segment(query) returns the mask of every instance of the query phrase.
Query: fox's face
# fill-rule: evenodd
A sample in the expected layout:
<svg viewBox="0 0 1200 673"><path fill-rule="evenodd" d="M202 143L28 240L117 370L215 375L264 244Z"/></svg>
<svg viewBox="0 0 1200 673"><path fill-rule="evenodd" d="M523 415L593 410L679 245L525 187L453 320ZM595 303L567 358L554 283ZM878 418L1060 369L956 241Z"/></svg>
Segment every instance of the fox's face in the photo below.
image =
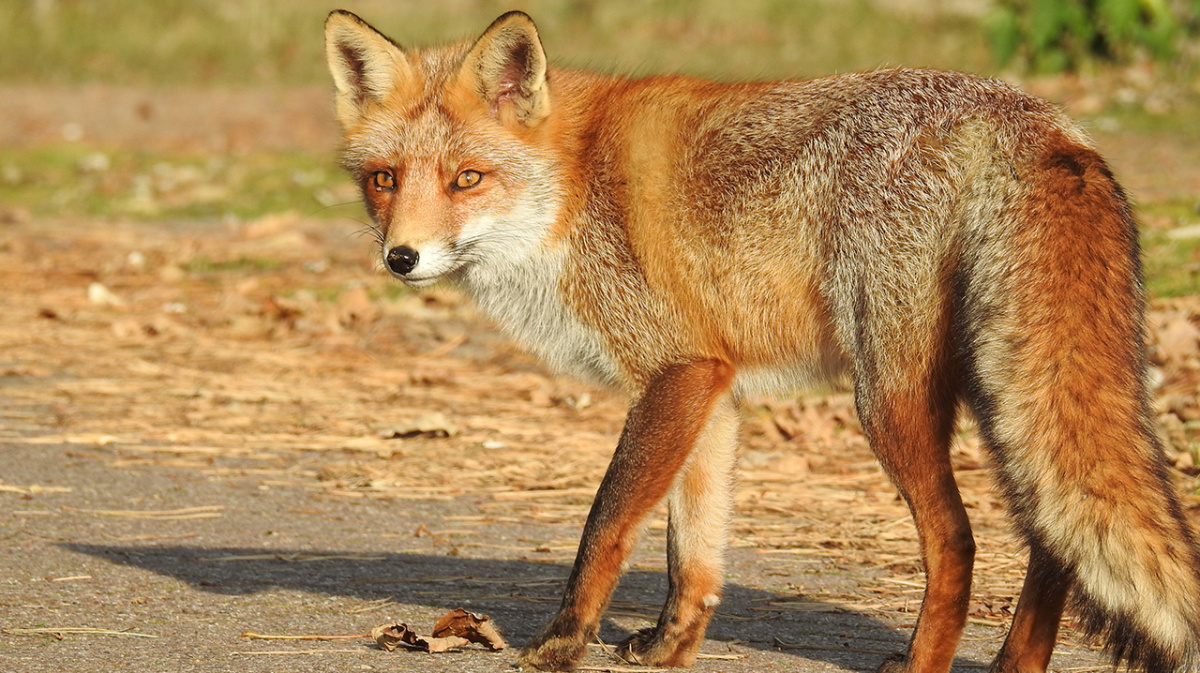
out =
<svg viewBox="0 0 1200 673"><path fill-rule="evenodd" d="M541 239L553 218L554 181L537 146L538 127L549 112L544 56L533 25L524 15L500 17L476 43L408 53L350 13L334 12L326 23L327 55L337 90L336 113L345 133L343 164L360 185L368 212L376 224L383 265L409 285L420 287L467 272L473 264L505 264L528 253Z"/></svg>

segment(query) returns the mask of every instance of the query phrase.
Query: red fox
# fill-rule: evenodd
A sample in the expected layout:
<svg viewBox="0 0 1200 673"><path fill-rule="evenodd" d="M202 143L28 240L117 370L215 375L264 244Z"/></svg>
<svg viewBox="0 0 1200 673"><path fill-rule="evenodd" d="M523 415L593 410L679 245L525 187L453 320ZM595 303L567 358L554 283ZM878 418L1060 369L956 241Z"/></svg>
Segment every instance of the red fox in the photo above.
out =
<svg viewBox="0 0 1200 673"><path fill-rule="evenodd" d="M1088 631L1103 638L1115 660L1158 673L1197 665L1200 640L1200 554L1181 511L1149 413L1143 349L1143 292L1136 227L1126 197L1084 135L1050 104L995 81L947 71L896 69L802 81L725 84L678 76L626 78L551 67L531 18L517 11L501 15L476 41L419 50L403 49L350 12L334 11L326 22L327 53L344 140L343 165L361 187L387 270L414 288L445 280L460 287L513 336L560 370L625 390L634 400L614 456L596 495L558 613L518 655L521 667L570 671L586 653L647 511L667 498L669 592L657 626L635 634L619 648L628 661L657 666L691 666L721 594L723 553L730 516L741 398L849 375L858 413L873 450L912 510L927 576L926 593L908 651L881 664L881 672L947 673L966 619L975 543L951 468L949 445L960 405L977 419L1013 518L1030 551L1029 569L1008 636L991 668L998 673L1045 671L1069 595Z"/></svg>

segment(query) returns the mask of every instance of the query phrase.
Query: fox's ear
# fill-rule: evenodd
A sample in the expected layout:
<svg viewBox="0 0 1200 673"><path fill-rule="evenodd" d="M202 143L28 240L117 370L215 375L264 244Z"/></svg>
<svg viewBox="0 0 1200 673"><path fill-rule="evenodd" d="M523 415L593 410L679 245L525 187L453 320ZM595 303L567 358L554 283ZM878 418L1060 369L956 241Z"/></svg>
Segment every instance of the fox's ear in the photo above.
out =
<svg viewBox="0 0 1200 673"><path fill-rule="evenodd" d="M336 90L336 117L343 127L350 127L359 120L368 101L381 101L387 94L411 80L411 69L402 50L394 43L357 16L343 10L336 10L329 15L325 24L326 55Z"/></svg>
<svg viewBox="0 0 1200 673"><path fill-rule="evenodd" d="M547 80L547 60L535 26L531 18L522 12L513 11L505 14L492 23L471 49L464 61L460 75L466 85L472 89L501 121L512 119L527 127L535 126L550 113L550 98Z"/></svg>

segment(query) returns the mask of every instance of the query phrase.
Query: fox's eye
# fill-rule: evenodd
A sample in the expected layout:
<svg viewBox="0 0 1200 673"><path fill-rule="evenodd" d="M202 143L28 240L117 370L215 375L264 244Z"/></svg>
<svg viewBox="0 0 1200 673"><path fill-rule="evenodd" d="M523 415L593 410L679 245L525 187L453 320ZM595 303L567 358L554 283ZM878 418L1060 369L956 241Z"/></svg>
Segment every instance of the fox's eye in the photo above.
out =
<svg viewBox="0 0 1200 673"><path fill-rule="evenodd" d="M479 184L482 179L483 174L477 171L471 170L466 170L458 175L454 184L455 189L469 189Z"/></svg>
<svg viewBox="0 0 1200 673"><path fill-rule="evenodd" d="M392 173L388 171L377 171L372 174L372 182L373 186L377 191L388 192L394 191L395 187L395 179Z"/></svg>

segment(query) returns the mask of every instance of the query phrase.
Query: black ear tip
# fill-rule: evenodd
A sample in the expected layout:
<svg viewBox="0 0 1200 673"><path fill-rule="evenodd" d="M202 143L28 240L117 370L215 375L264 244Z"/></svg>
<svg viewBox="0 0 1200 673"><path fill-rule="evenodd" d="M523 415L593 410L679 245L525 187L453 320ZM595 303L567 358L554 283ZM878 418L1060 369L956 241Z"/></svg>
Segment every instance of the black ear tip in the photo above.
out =
<svg viewBox="0 0 1200 673"><path fill-rule="evenodd" d="M527 24L536 30L536 25L531 17L524 12L517 10L512 10L503 14L494 21L492 23L488 30L512 21L519 21Z"/></svg>
<svg viewBox="0 0 1200 673"><path fill-rule="evenodd" d="M360 24L365 24L365 21L355 14L349 11L342 9L335 9L328 14L326 20L326 25L328 25L332 22L337 20L348 19Z"/></svg>
<svg viewBox="0 0 1200 673"><path fill-rule="evenodd" d="M500 16L497 20L502 21L509 20L515 18L520 18L532 22L532 18L529 15L522 11L516 10L510 10Z"/></svg>

